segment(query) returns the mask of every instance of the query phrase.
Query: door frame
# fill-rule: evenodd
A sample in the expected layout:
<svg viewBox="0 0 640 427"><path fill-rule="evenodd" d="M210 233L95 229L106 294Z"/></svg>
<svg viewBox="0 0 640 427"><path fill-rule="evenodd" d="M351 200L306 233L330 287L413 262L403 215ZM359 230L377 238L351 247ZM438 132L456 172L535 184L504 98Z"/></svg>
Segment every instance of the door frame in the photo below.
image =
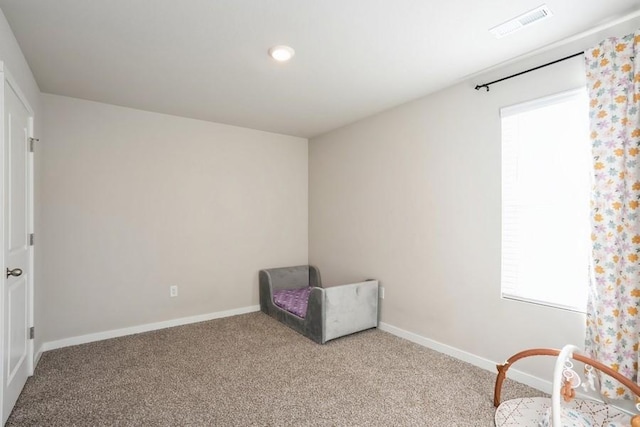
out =
<svg viewBox="0 0 640 427"><path fill-rule="evenodd" d="M29 113L28 132L27 138L33 138L34 132L34 112L26 97L2 61L0 61L0 79L2 83L0 87L0 141L0 202L2 206L0 210L0 264L0 273L6 271L4 243L6 234L5 227L5 216L6 212L5 199L5 105L4 81L9 84ZM27 150L27 199L28 207L27 220L28 234L34 233L34 154ZM29 272L27 284L27 310L28 328L34 327L34 246L28 245L28 258ZM29 339L27 343L27 369L29 377L33 374L35 368L34 353L34 339ZM4 387L4 340L0 338L0 394ZM4 293L0 291L0 331L4 331ZM6 408L2 407L2 396L0 396L0 419L4 418Z"/></svg>

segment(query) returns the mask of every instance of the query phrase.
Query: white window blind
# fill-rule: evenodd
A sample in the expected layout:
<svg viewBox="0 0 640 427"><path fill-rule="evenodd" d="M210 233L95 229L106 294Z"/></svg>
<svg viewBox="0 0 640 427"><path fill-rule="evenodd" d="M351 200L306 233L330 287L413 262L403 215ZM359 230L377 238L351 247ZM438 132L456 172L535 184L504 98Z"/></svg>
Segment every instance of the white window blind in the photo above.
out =
<svg viewBox="0 0 640 427"><path fill-rule="evenodd" d="M502 135L502 297L509 298L585 312L586 304L590 246L589 213L591 154L588 132L588 97L585 89L579 89L508 107L501 108Z"/></svg>

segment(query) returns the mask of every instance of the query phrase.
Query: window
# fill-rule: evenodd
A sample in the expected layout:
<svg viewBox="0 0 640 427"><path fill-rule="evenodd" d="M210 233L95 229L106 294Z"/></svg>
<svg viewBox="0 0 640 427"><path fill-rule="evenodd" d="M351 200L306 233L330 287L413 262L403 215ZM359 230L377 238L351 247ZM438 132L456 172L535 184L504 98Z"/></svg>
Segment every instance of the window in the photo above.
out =
<svg viewBox="0 0 640 427"><path fill-rule="evenodd" d="M502 262L501 281L503 297L584 312L586 307L590 247L589 206L591 179L591 153L588 135L588 96L584 88L501 109L502 133Z"/></svg>

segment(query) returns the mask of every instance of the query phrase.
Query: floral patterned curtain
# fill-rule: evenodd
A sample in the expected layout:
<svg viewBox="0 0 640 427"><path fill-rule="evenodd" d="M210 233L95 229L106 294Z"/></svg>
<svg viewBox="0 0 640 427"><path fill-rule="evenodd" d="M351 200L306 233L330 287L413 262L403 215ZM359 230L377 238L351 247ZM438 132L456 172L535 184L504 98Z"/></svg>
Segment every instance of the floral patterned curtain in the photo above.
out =
<svg viewBox="0 0 640 427"><path fill-rule="evenodd" d="M590 101L590 124L594 178L591 205L592 242L593 246L590 291L587 313L586 349L590 356L608 365L628 378L638 382L640 323L639 313L640 305L640 166L638 162L640 147L640 57L638 53L640 42L640 31L623 37L607 39L595 47L585 52L587 79ZM631 398L629 392L618 383L604 376L600 392L608 398Z"/></svg>

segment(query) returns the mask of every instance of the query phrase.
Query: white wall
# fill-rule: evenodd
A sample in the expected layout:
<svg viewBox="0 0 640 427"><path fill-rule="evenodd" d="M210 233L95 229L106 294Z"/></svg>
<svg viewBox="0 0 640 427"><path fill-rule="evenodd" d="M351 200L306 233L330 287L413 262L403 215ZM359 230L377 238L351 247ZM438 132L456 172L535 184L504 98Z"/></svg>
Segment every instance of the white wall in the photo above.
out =
<svg viewBox="0 0 640 427"><path fill-rule="evenodd" d="M4 15L0 9L0 59L4 64L5 68L16 81L34 112L34 134L38 139L42 133L42 121L40 91L38 86L22 52ZM45 303L41 296L39 284L43 278L40 266L40 253L36 248L35 253L35 318L36 330L42 319L40 315L44 311ZM36 233L41 227L41 210L39 204L41 192L40 178L41 164L40 160L36 155L34 172L35 176L35 227ZM42 341L40 335L36 332L35 343L35 349L39 348ZM37 153L39 148L35 147Z"/></svg>
<svg viewBox="0 0 640 427"><path fill-rule="evenodd" d="M501 361L520 350L536 347L561 347L568 343L584 345L584 314L500 299L501 231L501 137L499 111L501 107L585 85L582 57L574 59L492 86L490 92L473 90L476 84L544 63L544 58L538 57L458 85L311 140L309 148L310 187L309 262L320 267L326 282L335 283L370 277L379 279L387 294L381 302L381 321L398 328L493 361ZM554 59L591 45L583 40L543 56ZM523 371L550 379L548 370L535 364Z"/></svg>
<svg viewBox="0 0 640 427"><path fill-rule="evenodd" d="M42 226L41 250L44 254L42 266L45 279L41 290L48 305L43 314L43 340L48 341L155 322L258 305L258 269L306 263L308 258L308 151L306 139L147 112L53 95L42 95L45 114L45 141L42 145L43 169L42 209L45 213ZM179 297L169 298L169 285L179 285Z"/></svg>
<svg viewBox="0 0 640 427"><path fill-rule="evenodd" d="M27 98L33 109L39 109L40 105L40 91L32 73L29 67L10 27L2 11L0 9L0 61L3 61Z"/></svg>

